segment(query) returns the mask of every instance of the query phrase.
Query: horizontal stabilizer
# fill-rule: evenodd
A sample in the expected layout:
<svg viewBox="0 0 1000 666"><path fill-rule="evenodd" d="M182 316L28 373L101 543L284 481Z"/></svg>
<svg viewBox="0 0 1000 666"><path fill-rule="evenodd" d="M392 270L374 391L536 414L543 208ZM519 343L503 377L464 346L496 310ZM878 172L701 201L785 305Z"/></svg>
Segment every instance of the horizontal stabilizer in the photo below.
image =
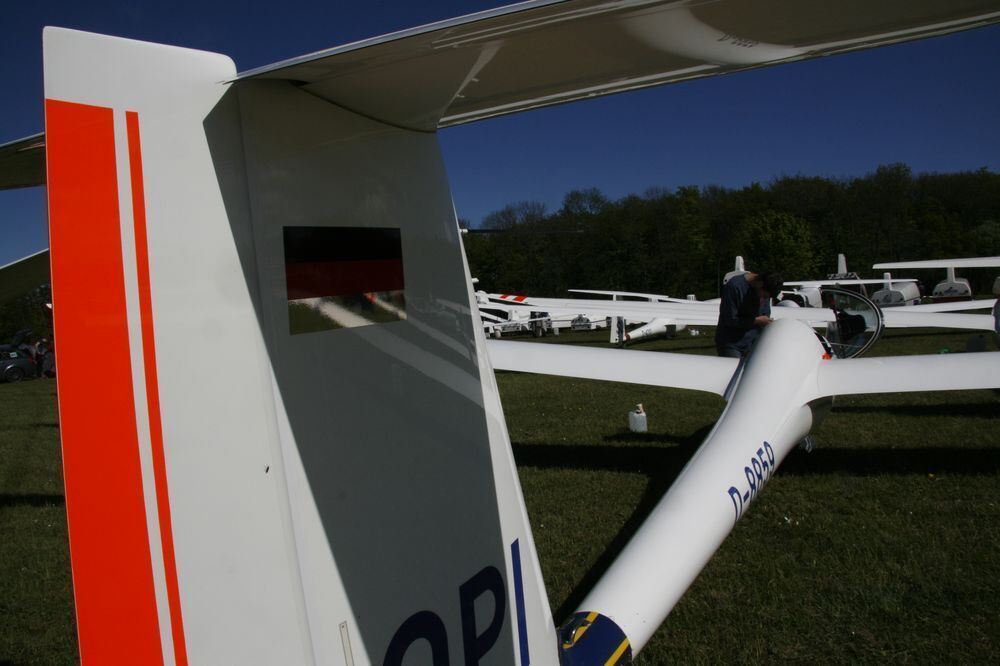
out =
<svg viewBox="0 0 1000 666"><path fill-rule="evenodd" d="M586 347L503 341L487 341L487 348L494 369L552 375L705 391L723 395L738 364L736 359L684 354L590 348Z"/></svg>
<svg viewBox="0 0 1000 666"><path fill-rule="evenodd" d="M926 391L1000 388L1000 353L994 352L847 359L831 361L821 367L818 377L819 396Z"/></svg>
<svg viewBox="0 0 1000 666"><path fill-rule="evenodd" d="M45 165L45 145L44 134L38 134L0 145L0 190L7 189L12 189L44 185L46 180Z"/></svg>
<svg viewBox="0 0 1000 666"><path fill-rule="evenodd" d="M49 251L46 249L0 267L0 303L19 297L42 285L50 282Z"/></svg>

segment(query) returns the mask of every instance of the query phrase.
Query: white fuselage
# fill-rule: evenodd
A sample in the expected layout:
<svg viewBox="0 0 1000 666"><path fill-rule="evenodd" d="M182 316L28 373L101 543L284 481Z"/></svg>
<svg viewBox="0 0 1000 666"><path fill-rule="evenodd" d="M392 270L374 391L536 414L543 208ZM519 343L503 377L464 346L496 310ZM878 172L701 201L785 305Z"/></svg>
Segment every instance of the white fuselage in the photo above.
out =
<svg viewBox="0 0 1000 666"><path fill-rule="evenodd" d="M814 422L813 411L808 402L815 393L817 371L822 364L838 361L825 359L825 349L814 332L804 322L780 320L767 327L735 381L728 404L715 427L631 541L580 606L579 612L596 612L613 620L626 634L635 652L639 652L700 572L780 464L784 457L809 431Z"/></svg>

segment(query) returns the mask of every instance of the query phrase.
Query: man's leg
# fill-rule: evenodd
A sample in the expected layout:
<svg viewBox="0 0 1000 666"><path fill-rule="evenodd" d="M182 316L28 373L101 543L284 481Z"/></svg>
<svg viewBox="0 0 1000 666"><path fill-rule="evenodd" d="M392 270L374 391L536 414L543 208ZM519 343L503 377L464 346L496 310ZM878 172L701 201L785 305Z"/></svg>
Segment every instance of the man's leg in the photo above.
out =
<svg viewBox="0 0 1000 666"><path fill-rule="evenodd" d="M717 353L720 357L741 358L743 354L731 344L717 344Z"/></svg>

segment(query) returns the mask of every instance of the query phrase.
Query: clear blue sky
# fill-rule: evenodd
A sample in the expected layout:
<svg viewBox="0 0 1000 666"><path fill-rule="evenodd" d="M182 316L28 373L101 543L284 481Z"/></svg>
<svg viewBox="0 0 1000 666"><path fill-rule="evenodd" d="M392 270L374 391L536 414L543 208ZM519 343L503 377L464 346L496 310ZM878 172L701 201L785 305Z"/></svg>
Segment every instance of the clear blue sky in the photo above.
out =
<svg viewBox="0 0 1000 666"><path fill-rule="evenodd" d="M506 117L442 131L440 135L459 215L476 223L491 211L520 200L538 200L555 210L568 190L597 186L613 199L652 187L717 184L736 187L789 174L847 177L864 175L883 163L906 162L917 172L1000 168L1000 26L908 44L635 92ZM42 130L41 28L48 24L225 53L233 57L241 71L312 51L509 3L495 0L369 0L365 2L226 2L181 0L157 3L51 0L0 4L0 90L0 143ZM0 192L0 265L47 246L43 188Z"/></svg>

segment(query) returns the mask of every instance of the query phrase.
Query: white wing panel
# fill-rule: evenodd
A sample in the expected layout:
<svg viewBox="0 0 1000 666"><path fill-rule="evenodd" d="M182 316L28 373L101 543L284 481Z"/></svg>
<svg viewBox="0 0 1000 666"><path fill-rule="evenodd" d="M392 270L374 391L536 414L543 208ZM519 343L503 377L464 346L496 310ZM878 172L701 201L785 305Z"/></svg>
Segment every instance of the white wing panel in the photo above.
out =
<svg viewBox="0 0 1000 666"><path fill-rule="evenodd" d="M487 346L494 369L658 386L699 390L723 395L738 364L736 359L683 354L578 347L574 346L502 341L488 341Z"/></svg>
<svg viewBox="0 0 1000 666"><path fill-rule="evenodd" d="M929 269L952 268L983 268L1000 267L1000 255L991 257L983 257L913 261L877 263L873 265L873 269Z"/></svg>
<svg viewBox="0 0 1000 666"><path fill-rule="evenodd" d="M639 298L654 302L681 303L693 303L697 302L690 299L672 297L665 295L635 292L608 290L578 289L569 289L568 291L572 293L613 296L614 297L622 296L626 297Z"/></svg>
<svg viewBox="0 0 1000 666"><path fill-rule="evenodd" d="M989 315L980 315L949 312L928 312L924 311L910 312L911 308L920 306L912 306L901 308L888 308L883 311L886 327L893 328L928 327L993 331L995 325L994 318Z"/></svg>
<svg viewBox="0 0 1000 666"><path fill-rule="evenodd" d="M873 284L884 284L886 280L878 279L829 279L825 280L789 281L782 283L786 286L827 286L850 285ZM915 282L918 280L909 278L898 279L894 278L891 282L898 283L906 283Z"/></svg>
<svg viewBox="0 0 1000 666"><path fill-rule="evenodd" d="M994 352L971 353L832 360L821 366L818 375L818 396L925 391L1000 388L1000 353Z"/></svg>
<svg viewBox="0 0 1000 666"><path fill-rule="evenodd" d="M997 299L981 299L977 300L948 302L906 306L906 312L955 312L973 310L987 310L993 308Z"/></svg>

